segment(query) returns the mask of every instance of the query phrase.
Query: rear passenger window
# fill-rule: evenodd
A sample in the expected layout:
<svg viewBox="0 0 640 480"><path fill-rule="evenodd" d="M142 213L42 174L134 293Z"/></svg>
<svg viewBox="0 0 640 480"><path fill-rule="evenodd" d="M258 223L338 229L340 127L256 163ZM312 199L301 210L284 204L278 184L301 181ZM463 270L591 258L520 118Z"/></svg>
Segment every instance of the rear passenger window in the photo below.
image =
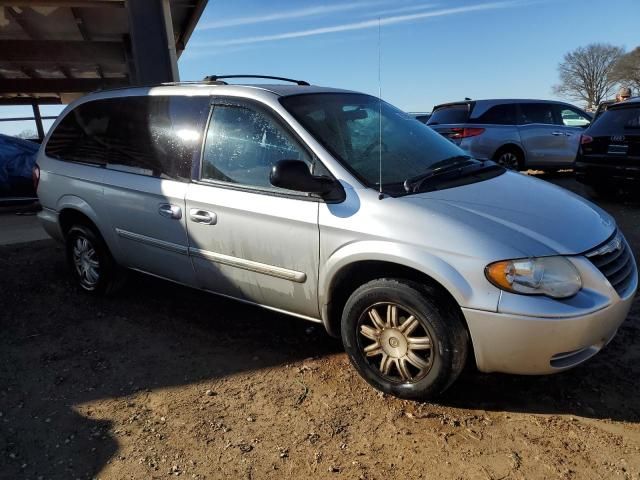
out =
<svg viewBox="0 0 640 480"><path fill-rule="evenodd" d="M46 154L63 160L105 164L110 168L165 178L190 180L193 161L199 153L209 101L208 97L154 96L139 97L125 97L94 101L83 104L67 115L53 133L46 147Z"/></svg>
<svg viewBox="0 0 640 480"><path fill-rule="evenodd" d="M473 118L469 119L470 123L505 125L515 125L517 122L517 110L515 104L503 104L499 105L495 105L487 110L476 119Z"/></svg>
<svg viewBox="0 0 640 480"><path fill-rule="evenodd" d="M274 189L269 180L271 168L276 162L286 159L304 160L311 168L312 160L308 153L278 124L270 117L259 111L242 106L216 105L213 110L205 142L202 170L202 179L212 180L247 186Z"/></svg>
<svg viewBox="0 0 640 480"><path fill-rule="evenodd" d="M521 104L522 120L522 124L555 124L553 111L554 109L554 104L536 103L527 103Z"/></svg>

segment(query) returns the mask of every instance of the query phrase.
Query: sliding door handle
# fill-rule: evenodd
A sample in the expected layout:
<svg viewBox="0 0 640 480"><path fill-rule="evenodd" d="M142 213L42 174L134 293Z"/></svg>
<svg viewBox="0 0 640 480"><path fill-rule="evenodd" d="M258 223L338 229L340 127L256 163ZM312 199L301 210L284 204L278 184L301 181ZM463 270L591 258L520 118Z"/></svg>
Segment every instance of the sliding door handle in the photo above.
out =
<svg viewBox="0 0 640 480"><path fill-rule="evenodd" d="M217 216L215 213L203 210L197 209L190 209L190 220L195 223L198 223L208 225L215 225L217 222Z"/></svg>
<svg viewBox="0 0 640 480"><path fill-rule="evenodd" d="M182 211L180 207L176 205L166 204L161 204L158 209L158 212L161 216L172 219L176 219L178 220L182 218Z"/></svg>

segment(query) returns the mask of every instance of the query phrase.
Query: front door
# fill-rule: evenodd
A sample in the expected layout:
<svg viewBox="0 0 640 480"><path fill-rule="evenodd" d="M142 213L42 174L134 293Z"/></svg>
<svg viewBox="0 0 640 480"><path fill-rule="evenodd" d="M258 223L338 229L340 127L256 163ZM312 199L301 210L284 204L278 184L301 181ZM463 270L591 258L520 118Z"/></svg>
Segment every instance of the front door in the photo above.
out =
<svg viewBox="0 0 640 480"><path fill-rule="evenodd" d="M567 138L563 128L555 123L554 103L524 103L520 105L521 114L519 130L522 143L525 149L527 166L531 165L538 166L559 166L566 162Z"/></svg>
<svg viewBox="0 0 640 480"><path fill-rule="evenodd" d="M556 105L556 113L557 123L561 125L566 137L564 161L567 164L572 164L575 160L577 155L581 137L587 127L590 125L591 121L584 113L577 109L569 106L561 105Z"/></svg>
<svg viewBox="0 0 640 480"><path fill-rule="evenodd" d="M190 246L189 250L200 287L216 293L317 319L319 315L317 291L319 244L318 201L310 196L273 187L268 180L273 163L285 159L300 159L312 166L312 157L273 114L253 103L220 100L214 102L205 141L199 178L187 188L186 215Z"/></svg>

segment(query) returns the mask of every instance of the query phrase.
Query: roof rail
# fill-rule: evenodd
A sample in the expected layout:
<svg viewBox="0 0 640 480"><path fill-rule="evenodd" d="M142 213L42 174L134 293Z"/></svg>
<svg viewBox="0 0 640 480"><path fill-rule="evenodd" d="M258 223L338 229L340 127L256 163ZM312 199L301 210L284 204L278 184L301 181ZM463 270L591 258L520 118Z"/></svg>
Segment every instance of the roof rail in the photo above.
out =
<svg viewBox="0 0 640 480"><path fill-rule="evenodd" d="M220 80L208 80L208 77L203 80L195 81L186 81L164 82L159 85L166 86L171 86L192 85L201 85L206 82L217 85L227 85L227 82Z"/></svg>
<svg viewBox="0 0 640 480"><path fill-rule="evenodd" d="M298 80L281 77L272 76L254 75L209 75L204 78L203 81L208 82L215 82L221 79L236 78L251 78L268 79L294 83L301 86L309 86L310 84L303 80Z"/></svg>

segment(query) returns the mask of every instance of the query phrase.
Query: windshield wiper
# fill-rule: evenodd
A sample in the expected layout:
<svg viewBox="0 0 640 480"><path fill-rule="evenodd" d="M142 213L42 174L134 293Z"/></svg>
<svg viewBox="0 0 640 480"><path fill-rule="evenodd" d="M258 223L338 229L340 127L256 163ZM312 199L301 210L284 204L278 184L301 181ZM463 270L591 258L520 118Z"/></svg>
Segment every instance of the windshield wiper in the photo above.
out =
<svg viewBox="0 0 640 480"><path fill-rule="evenodd" d="M421 174L408 178L404 182L404 188L407 193L416 192L426 180L460 169L466 166L478 163L478 161L469 156L461 155L459 156L451 157L434 164L426 171Z"/></svg>

